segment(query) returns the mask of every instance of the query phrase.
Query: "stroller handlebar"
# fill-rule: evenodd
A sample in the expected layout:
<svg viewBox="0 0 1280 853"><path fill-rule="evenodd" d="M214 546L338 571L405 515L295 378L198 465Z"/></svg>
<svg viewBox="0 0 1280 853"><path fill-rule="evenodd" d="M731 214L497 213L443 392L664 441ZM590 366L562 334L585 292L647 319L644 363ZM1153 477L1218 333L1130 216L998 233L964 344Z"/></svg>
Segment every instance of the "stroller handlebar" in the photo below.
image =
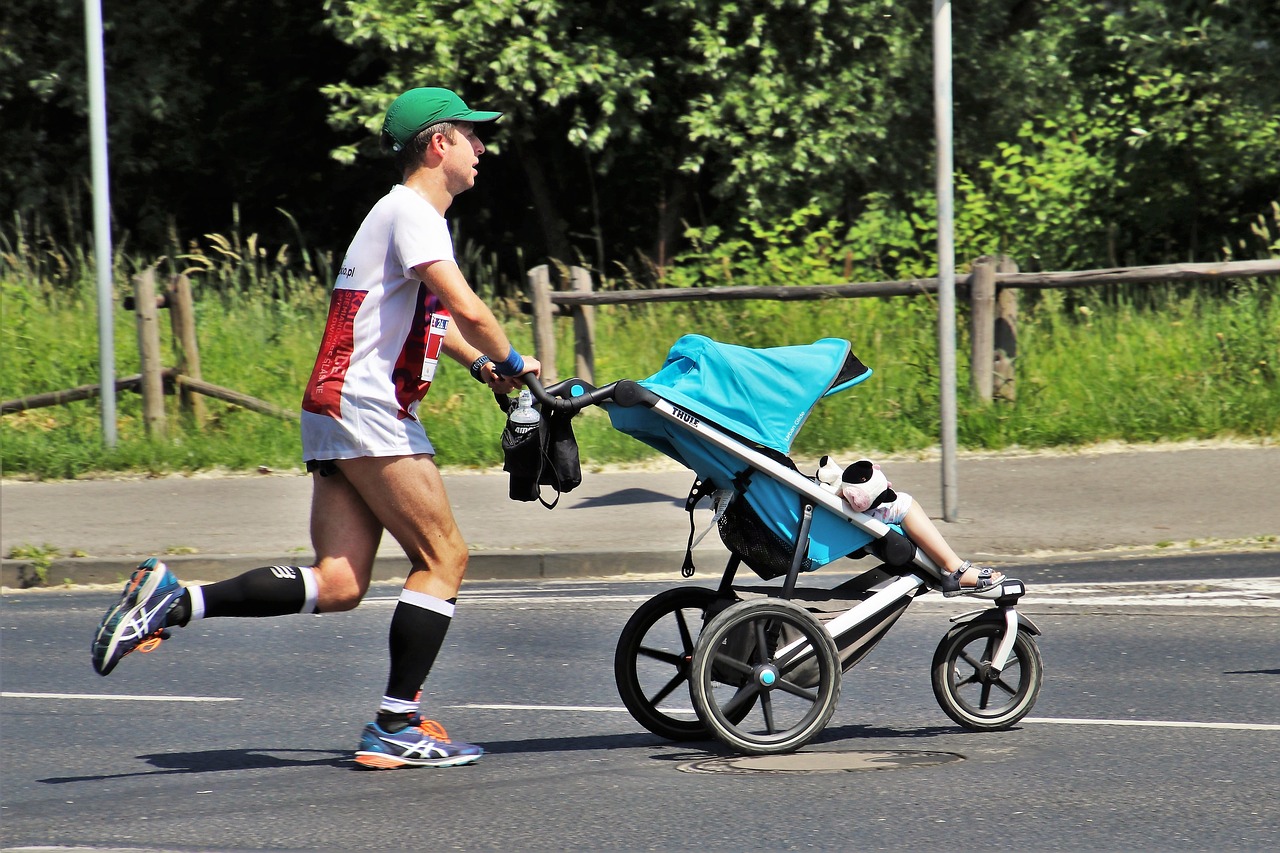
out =
<svg viewBox="0 0 1280 853"><path fill-rule="evenodd" d="M543 385L539 377L531 372L519 377L545 411L552 410L574 414L590 406L611 402L627 407L639 404L652 405L659 397L632 380L619 380L598 388L580 378L572 377L547 386ZM508 411L514 404L512 398L495 392L495 398L504 411Z"/></svg>

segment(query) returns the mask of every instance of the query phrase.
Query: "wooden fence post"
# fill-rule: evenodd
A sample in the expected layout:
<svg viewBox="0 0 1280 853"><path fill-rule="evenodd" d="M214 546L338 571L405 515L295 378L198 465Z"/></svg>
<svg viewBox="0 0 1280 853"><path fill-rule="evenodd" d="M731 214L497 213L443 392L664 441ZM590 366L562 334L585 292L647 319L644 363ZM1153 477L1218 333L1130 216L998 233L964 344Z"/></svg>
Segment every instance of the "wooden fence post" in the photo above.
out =
<svg viewBox="0 0 1280 853"><path fill-rule="evenodd" d="M144 428L148 435L163 436L166 432L163 369L161 361L160 342L154 268L148 268L134 278L135 292L135 311L141 367Z"/></svg>
<svg viewBox="0 0 1280 853"><path fill-rule="evenodd" d="M1016 401L1016 376L1018 301L1017 291L1011 287L997 290L994 330L993 390L996 398L1011 402ZM1018 266L1011 258L1000 256L996 263L996 273L1018 273Z"/></svg>
<svg viewBox="0 0 1280 853"><path fill-rule="evenodd" d="M197 340L192 293L189 279L186 275L180 274L173 277L167 292L171 323L177 350L177 374L197 380L202 380L201 366ZM203 398L186 385L179 383L178 389L181 409L191 413L196 426L203 426L206 420L206 408Z"/></svg>
<svg viewBox="0 0 1280 853"><path fill-rule="evenodd" d="M575 367L577 376L590 384L594 384L594 356L595 306L582 305L573 307L575 335ZM571 288L574 292L591 293L593 286L591 275L588 270L576 266L570 268Z"/></svg>
<svg viewBox="0 0 1280 853"><path fill-rule="evenodd" d="M542 365L541 379L544 385L556 383L556 350L553 307L550 296L551 290L550 268L544 264L532 268L528 273L528 280L533 321L533 331L535 356Z"/></svg>
<svg viewBox="0 0 1280 853"><path fill-rule="evenodd" d="M993 380L996 290L995 283L995 262L988 256L983 256L973 262L969 283L971 310L971 356L970 360L971 388L978 400L984 403L991 403L993 395Z"/></svg>

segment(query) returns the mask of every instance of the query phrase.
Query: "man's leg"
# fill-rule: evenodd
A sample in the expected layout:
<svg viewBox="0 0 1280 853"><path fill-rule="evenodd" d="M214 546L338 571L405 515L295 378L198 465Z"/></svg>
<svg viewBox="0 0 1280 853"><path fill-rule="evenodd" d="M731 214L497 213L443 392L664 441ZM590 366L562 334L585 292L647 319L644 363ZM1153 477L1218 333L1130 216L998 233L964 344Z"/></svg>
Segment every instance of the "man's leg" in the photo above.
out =
<svg viewBox="0 0 1280 853"><path fill-rule="evenodd" d="M439 472L429 456L345 460L338 464L382 525L394 536L411 560L412 567L394 611L389 630L390 672L376 722L367 727L356 760L364 766L380 768L471 763L483 752L479 747L451 742L440 726L422 720L418 712L420 690L431 670L451 623L457 594L467 565L467 549L457 528Z"/></svg>
<svg viewBox="0 0 1280 853"><path fill-rule="evenodd" d="M106 676L124 656L138 648L147 651L167 635L166 628L186 625L193 619L221 617L267 617L297 613L326 612L350 609L358 604L368 586L382 527L345 477L336 472L331 476L313 475L313 540L318 527L325 533L317 545L317 563L313 566L270 566L253 569L234 578L203 586L181 587L176 577L158 559L145 560L127 583L120 602L103 619L92 648L94 669Z"/></svg>

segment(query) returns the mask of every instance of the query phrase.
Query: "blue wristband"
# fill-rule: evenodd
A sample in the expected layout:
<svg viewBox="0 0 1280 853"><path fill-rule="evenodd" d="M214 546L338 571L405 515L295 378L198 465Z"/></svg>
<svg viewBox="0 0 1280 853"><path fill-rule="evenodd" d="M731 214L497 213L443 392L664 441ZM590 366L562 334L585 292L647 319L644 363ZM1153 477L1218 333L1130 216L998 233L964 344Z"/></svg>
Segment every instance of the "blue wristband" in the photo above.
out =
<svg viewBox="0 0 1280 853"><path fill-rule="evenodd" d="M524 371L524 360L521 355L512 348L506 358L501 361L492 361L494 367L498 374L505 377L513 377L521 375Z"/></svg>

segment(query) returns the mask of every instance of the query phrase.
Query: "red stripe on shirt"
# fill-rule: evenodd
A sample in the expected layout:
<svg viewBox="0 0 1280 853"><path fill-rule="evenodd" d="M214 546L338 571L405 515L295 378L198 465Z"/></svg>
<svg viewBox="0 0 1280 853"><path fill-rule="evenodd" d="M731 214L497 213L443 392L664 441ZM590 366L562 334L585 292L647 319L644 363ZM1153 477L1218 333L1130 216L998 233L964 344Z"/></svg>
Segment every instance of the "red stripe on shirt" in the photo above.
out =
<svg viewBox="0 0 1280 853"><path fill-rule="evenodd" d="M325 331L315 365L304 395L302 407L305 411L341 419L341 393L351 361L354 343L354 328L356 315L368 291L359 290L335 289L332 294Z"/></svg>

